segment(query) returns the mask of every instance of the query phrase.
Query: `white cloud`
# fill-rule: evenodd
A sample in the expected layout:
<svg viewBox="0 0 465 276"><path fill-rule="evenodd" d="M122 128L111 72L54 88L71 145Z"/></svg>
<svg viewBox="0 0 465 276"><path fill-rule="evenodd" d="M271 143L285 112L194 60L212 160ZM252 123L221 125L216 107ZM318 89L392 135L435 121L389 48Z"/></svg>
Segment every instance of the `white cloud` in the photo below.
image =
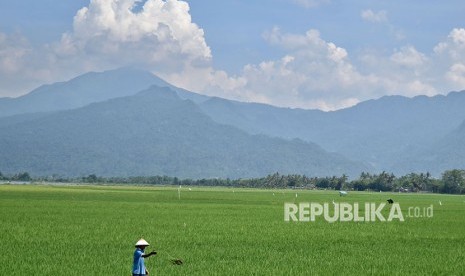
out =
<svg viewBox="0 0 465 276"><path fill-rule="evenodd" d="M452 61L465 61L465 28L454 28L449 34L446 41L440 43L433 49L436 54L448 57Z"/></svg>
<svg viewBox="0 0 465 276"><path fill-rule="evenodd" d="M434 77L432 62L425 54L418 51L415 47L408 45L398 49L394 49L393 53L388 56L382 53L376 51L370 52L365 52L361 57L362 66L365 72L369 72L377 77L375 84L372 88L377 96L386 95L401 95L410 97L420 95L433 95L439 92L434 85Z"/></svg>
<svg viewBox="0 0 465 276"><path fill-rule="evenodd" d="M0 32L0 71L4 74L18 73L18 72L22 65L25 61L25 58L31 50L31 48L27 39L19 34L9 35Z"/></svg>
<svg viewBox="0 0 465 276"><path fill-rule="evenodd" d="M374 11L370 9L367 9L360 12L360 16L364 21L382 26L388 33L391 38L396 40L397 41L402 41L406 39L406 35L402 29L394 25L389 22L388 13L388 12L384 10Z"/></svg>
<svg viewBox="0 0 465 276"><path fill-rule="evenodd" d="M443 76L442 85L449 90L461 90L465 89L465 72L464 68L465 60L465 28L454 28L448 35L446 40L437 44L434 48L434 54L435 66L439 69L437 73L439 76Z"/></svg>
<svg viewBox="0 0 465 276"><path fill-rule="evenodd" d="M409 45L409 46L402 47L400 50L396 50L394 54L391 55L390 59L396 64L412 68L418 67L422 67L424 64L428 62L428 59L425 54L418 52L413 46Z"/></svg>
<svg viewBox="0 0 465 276"><path fill-rule="evenodd" d="M456 45L461 45L459 46L464 47L465 45L465 29L461 28L456 28L452 30L449 36Z"/></svg>
<svg viewBox="0 0 465 276"><path fill-rule="evenodd" d="M171 0L91 0L88 6L79 10L74 17L73 29L63 34L60 41L53 42L38 48L32 49L20 41L14 41L4 35L0 36L0 70L21 71L40 73L42 82L64 80L91 70L98 71L129 65L142 67L170 80L177 80L176 85L192 89L190 74L205 74L196 79L196 86L203 88L216 76L221 79L222 74L214 71L211 67L212 58L210 49L206 43L203 30L193 22L189 12L189 6L185 1ZM19 95L21 90L32 89L31 85L23 85L20 89L16 88L14 94ZM27 79L30 84L37 85L33 77L25 74L22 79ZM11 46L5 45L6 41L10 41ZM0 96L8 94L0 91ZM21 61L27 60L27 64Z"/></svg>
<svg viewBox="0 0 465 276"><path fill-rule="evenodd" d="M79 58L85 61L80 63L87 70L100 70L129 65L134 65L148 69L175 85L189 90L217 96L227 96L238 87L243 86L245 82L244 78L229 77L226 72L213 69L211 65L212 58L211 51L206 43L203 30L193 23L189 11L189 6L185 1L171 0L148 0L142 5L138 0L92 0L89 6L78 11L74 19L74 28L72 32L65 33L59 43L53 46L54 51L57 55L57 60L75 60ZM140 5L136 11L133 10L136 5Z"/></svg>
<svg viewBox="0 0 465 276"><path fill-rule="evenodd" d="M317 30L309 30L303 35L282 33L277 27L264 35L267 41L274 45L287 50L288 54L279 60L263 62L255 65L251 64L245 66L242 75L247 81L244 86L237 89L235 94L250 101L260 100L264 102L276 105L309 108L331 109L344 107L358 101L347 93L351 91L363 91L362 82L371 83L370 77L363 77L351 63L346 50L330 42L323 40Z"/></svg>
<svg viewBox="0 0 465 276"><path fill-rule="evenodd" d="M331 110L346 107L368 99L395 94L407 96L426 95L433 95L439 92L436 86L438 81L431 58L410 45L404 46L388 55L377 52L365 52L361 57L362 73L350 59L347 50L323 39L318 30L309 30L304 35L283 33L277 27L264 35L268 43L286 50L288 54L279 60L272 60L253 65L249 64L244 69L242 76L246 81L242 87L238 87L235 93L241 100L260 101L276 105ZM461 76L462 71L455 70L455 80L459 80L457 76Z"/></svg>
<svg viewBox="0 0 465 276"><path fill-rule="evenodd" d="M63 35L60 43L53 46L60 59L78 56L92 61L96 67L102 64L109 66L120 66L130 64L140 65L148 67L155 71L172 72L179 72L185 67L194 64L204 66L211 61L211 52L204 39L204 32L191 20L188 3L182 1L170 0L166 1L158 0L147 0L140 11L133 12L133 7L139 2L135 0L92 0L88 7L85 7L78 11L74 19L74 30Z"/></svg>
<svg viewBox="0 0 465 276"><path fill-rule="evenodd" d="M10 34L0 33L0 97L14 97L23 94L31 89L43 84L43 81L48 79L49 75L44 67L44 60L45 56L39 51L35 51L34 47L29 42L26 37L25 37L19 33Z"/></svg>
<svg viewBox="0 0 465 276"><path fill-rule="evenodd" d="M464 89L465 87L465 64L461 63L456 63L451 66L449 70L446 74L446 78L454 84L454 86L461 87L458 89Z"/></svg>
<svg viewBox="0 0 465 276"><path fill-rule="evenodd" d="M363 20L374 23L379 23L388 22L387 13L385 10L383 10L376 12L370 9L366 10L362 10L360 14Z"/></svg>
<svg viewBox="0 0 465 276"><path fill-rule="evenodd" d="M356 56L336 43L323 39L318 30L311 29L301 34L285 33L275 27L263 36L270 46L279 48L284 53L281 58L245 65L241 72L234 76L212 67L212 54L205 40L204 31L192 21L187 2L177 0L149 0L145 1L131 0L92 0L89 5L76 13L72 30L63 34L61 40L35 48L20 34L0 34L0 96L17 95L40 84L67 79L90 70L101 70L130 65L138 65L153 72L180 87L209 95L244 101L254 101L283 106L330 110L350 106L364 100L394 94L413 96L423 94L430 95L465 89L465 28L454 28L444 41L439 42L432 53L422 53L412 45L406 45L392 51L379 52L375 50L359 51ZM368 9L362 17L373 22L387 21L387 15L385 11L374 12ZM308 4L325 2L303 1Z"/></svg>
<svg viewBox="0 0 465 276"><path fill-rule="evenodd" d="M222 97L233 99L240 99L239 95L236 94L236 90L245 85L247 81L245 77L237 77L229 76L225 71L219 70L215 70L210 67L195 67L189 66L178 72L166 74L162 73L158 75L167 80L171 83L188 90L202 93L206 95Z"/></svg>
<svg viewBox="0 0 465 276"><path fill-rule="evenodd" d="M332 2L329 0L292 0L292 2L294 2L296 4L306 8L313 8L323 4L326 4Z"/></svg>

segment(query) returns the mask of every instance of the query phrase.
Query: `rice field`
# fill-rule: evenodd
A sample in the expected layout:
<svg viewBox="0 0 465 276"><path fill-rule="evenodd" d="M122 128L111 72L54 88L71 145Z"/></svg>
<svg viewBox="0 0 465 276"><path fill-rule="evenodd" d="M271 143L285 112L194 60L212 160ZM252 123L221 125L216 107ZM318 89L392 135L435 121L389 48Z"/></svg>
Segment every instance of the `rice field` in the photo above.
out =
<svg viewBox="0 0 465 276"><path fill-rule="evenodd" d="M463 275L465 271L465 197L448 195L350 192L346 197L340 197L337 191L264 190L190 187L90 186L0 185L0 275L131 275L132 256L135 242L142 237L150 243L149 251L154 250L159 253L146 260L146 266L152 275ZM339 222L330 223L319 217L313 222L284 222L284 203L318 202L316 203L360 203L362 210L365 202L385 203L390 197L401 206L405 221ZM435 209L432 216L423 215L422 210L431 206ZM174 258L183 259L183 265L174 265L169 261ZM409 209L414 217L408 217Z"/></svg>

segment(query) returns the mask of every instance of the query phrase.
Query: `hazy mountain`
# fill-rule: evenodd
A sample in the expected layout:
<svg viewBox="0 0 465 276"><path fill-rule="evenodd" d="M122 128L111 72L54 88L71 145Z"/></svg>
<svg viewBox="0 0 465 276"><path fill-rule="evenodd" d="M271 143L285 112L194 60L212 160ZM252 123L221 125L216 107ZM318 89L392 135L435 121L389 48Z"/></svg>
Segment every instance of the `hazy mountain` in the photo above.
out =
<svg viewBox="0 0 465 276"><path fill-rule="evenodd" d="M430 147L417 152L413 152L409 155L399 159L398 162L394 165L394 169L404 173L415 171L428 171L436 176L440 176L440 174L446 170L455 169L465 169L465 122L464 120L460 126L443 137L436 142Z"/></svg>
<svg viewBox="0 0 465 276"><path fill-rule="evenodd" d="M216 123L215 127L227 125L242 130L244 134L257 134L286 139L288 143L308 145L293 139L300 139L313 146L318 145L328 152L336 152L351 160L370 164L369 169L373 172L385 170L398 174L410 171L437 171L450 166L460 165L461 157L456 157L457 163L447 162L448 145L454 143L457 154L465 147L460 140L446 137L460 137L458 129L465 117L465 92L452 92L445 96L405 98L401 96L388 96L360 103L353 107L330 112L276 107L264 104L238 102L214 97L209 97L190 92L173 86L148 72L129 68L124 68L100 73L88 73L66 82L43 86L22 97L0 99L0 131L7 128L11 130L22 125L39 125L58 115L46 113L30 113L38 111L68 110L119 97L130 96L153 85L170 88L182 99L189 99L201 115ZM171 128L183 128L181 123L173 119ZM134 105L130 114L139 108ZM61 129L73 133L73 129ZM91 120L90 114L86 119Z"/></svg>
<svg viewBox="0 0 465 276"><path fill-rule="evenodd" d="M130 68L122 68L98 73L94 72L87 73L65 82L61 82L48 85L44 85L34 90L27 94L17 98L0 98L0 117L9 116L19 114L39 112L45 112L61 110L67 110L84 106L94 102L98 102L114 98L133 95L142 90L154 85L162 87L169 87L176 91L183 98L188 98L196 102L204 100L208 98L173 86L149 72Z"/></svg>
<svg viewBox="0 0 465 276"><path fill-rule="evenodd" d="M432 97L420 96L412 98L408 98L397 96L384 97L378 100L365 102L353 108L340 111L340 115L344 117L349 122L354 122L350 125L354 128L354 139L349 140L336 150L346 155L355 156L360 151L360 157L374 162L379 167L387 170L391 169L390 164L415 152L423 150L432 146L446 134L456 128L465 118L465 92L454 92L444 96L438 96ZM360 145L359 141L363 141L364 145Z"/></svg>
<svg viewBox="0 0 465 276"><path fill-rule="evenodd" d="M378 170L396 171L398 167L394 166L399 160L415 153L432 147L436 141L458 126L465 117L465 92L453 92L446 96L427 97L423 96L408 98L400 96L388 96L375 100L363 102L351 108L330 112L272 107L267 105L229 101L223 99L213 98L201 104L202 109L216 121L222 123L232 125L255 134L259 133L277 137L290 138L296 138L314 142L327 150L341 153L350 159L369 162Z"/></svg>
<svg viewBox="0 0 465 276"><path fill-rule="evenodd" d="M145 175L166 175L197 178L212 177L231 177L235 178L261 176L276 172L305 174L311 176L340 175L344 173L355 176L361 171L369 169L359 163L349 161L340 155L327 153L317 145L299 140L287 140L259 135L251 135L234 127L216 123L208 116L192 101L179 98L172 90L154 86L133 96L123 97L89 105L78 109L57 112L0 127L0 168L3 173L26 171L34 175L47 175L56 174L68 176L77 176L91 174L110 176Z"/></svg>

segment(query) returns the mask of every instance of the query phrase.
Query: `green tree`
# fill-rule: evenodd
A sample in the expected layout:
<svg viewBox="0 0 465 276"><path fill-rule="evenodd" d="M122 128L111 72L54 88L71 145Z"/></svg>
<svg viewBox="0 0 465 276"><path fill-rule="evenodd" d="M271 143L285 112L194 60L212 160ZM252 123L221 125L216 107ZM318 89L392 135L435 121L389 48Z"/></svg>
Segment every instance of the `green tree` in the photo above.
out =
<svg viewBox="0 0 465 276"><path fill-rule="evenodd" d="M323 178L318 178L316 182L316 187L320 188L321 189L331 188L330 187L331 183L331 179L329 177L325 177Z"/></svg>
<svg viewBox="0 0 465 276"><path fill-rule="evenodd" d="M465 190L465 170L461 170L455 169L454 170L450 170L446 171L442 174L443 188L443 192L448 193L455 194L459 194L464 192Z"/></svg>
<svg viewBox="0 0 465 276"><path fill-rule="evenodd" d="M25 172L21 173L19 173L14 176L13 179L13 180L20 181L31 181L31 177L30 177L29 173Z"/></svg>
<svg viewBox="0 0 465 276"><path fill-rule="evenodd" d="M366 172L362 172L359 178L350 182L350 187L355 190L358 191L363 191L367 189L368 189L368 185L372 182L373 178L370 174Z"/></svg>
<svg viewBox="0 0 465 276"><path fill-rule="evenodd" d="M431 192L435 193L439 193L444 189L443 186L443 182L439 179L431 179Z"/></svg>
<svg viewBox="0 0 465 276"><path fill-rule="evenodd" d="M85 182L90 183L94 183L98 182L98 177L94 174L90 174L92 175L89 175L83 179L84 181Z"/></svg>
<svg viewBox="0 0 465 276"><path fill-rule="evenodd" d="M427 174L423 173L411 173L407 175L401 177L395 184L395 189L407 188L408 189L415 192L422 191L433 191L433 180L429 172L425 173Z"/></svg>

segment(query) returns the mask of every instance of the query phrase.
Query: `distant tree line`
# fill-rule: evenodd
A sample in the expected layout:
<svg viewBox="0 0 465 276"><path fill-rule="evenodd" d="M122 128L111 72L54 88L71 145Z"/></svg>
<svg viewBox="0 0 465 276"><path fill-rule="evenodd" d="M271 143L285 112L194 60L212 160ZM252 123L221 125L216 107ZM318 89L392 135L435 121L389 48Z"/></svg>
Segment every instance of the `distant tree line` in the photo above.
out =
<svg viewBox="0 0 465 276"><path fill-rule="evenodd" d="M16 181L27 182L32 180L31 175L30 177L29 173L25 172L18 173L14 175L7 177L9 176L4 176L0 171L0 180L9 181Z"/></svg>
<svg viewBox="0 0 465 276"><path fill-rule="evenodd" d="M212 178L206 179L180 179L176 177L164 176L109 177L101 177L94 174L78 178L66 178L57 176L33 178L26 172L19 173L11 176L3 175L0 171L0 180L7 181L24 181L74 183L128 184L159 185L211 186L240 187L256 188L283 189L319 189L342 190L369 191L414 192L424 192L458 194L465 194L465 170L455 169L444 171L440 179L433 178L429 173L412 173L399 177L391 173L383 172L379 174L372 174L364 172L356 179L349 181L347 175L327 177L308 177L304 175L292 174L285 175L276 173L261 178L231 179Z"/></svg>

